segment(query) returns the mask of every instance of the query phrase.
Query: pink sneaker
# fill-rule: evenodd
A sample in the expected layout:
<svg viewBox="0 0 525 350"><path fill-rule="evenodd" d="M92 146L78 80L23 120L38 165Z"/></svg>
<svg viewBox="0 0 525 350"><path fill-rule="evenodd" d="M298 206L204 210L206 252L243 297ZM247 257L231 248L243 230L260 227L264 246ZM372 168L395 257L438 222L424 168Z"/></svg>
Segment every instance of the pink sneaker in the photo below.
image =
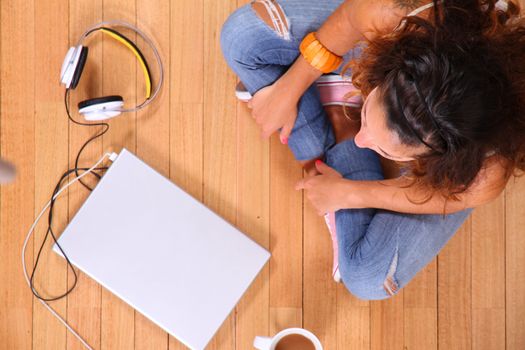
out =
<svg viewBox="0 0 525 350"><path fill-rule="evenodd" d="M330 212L324 215L325 221L332 239L333 247L333 265L332 274L334 281L338 283L341 282L341 277L339 272L338 261L338 245L336 231L335 216L335 212Z"/></svg>
<svg viewBox="0 0 525 350"><path fill-rule="evenodd" d="M362 104L362 99L361 95L357 95L353 96L348 99L345 99L345 95L352 91L356 92L358 91L351 82L350 78L344 79L341 75L330 74L322 76L315 81L320 94L320 99L323 106L336 105L342 105L356 107L360 107Z"/></svg>

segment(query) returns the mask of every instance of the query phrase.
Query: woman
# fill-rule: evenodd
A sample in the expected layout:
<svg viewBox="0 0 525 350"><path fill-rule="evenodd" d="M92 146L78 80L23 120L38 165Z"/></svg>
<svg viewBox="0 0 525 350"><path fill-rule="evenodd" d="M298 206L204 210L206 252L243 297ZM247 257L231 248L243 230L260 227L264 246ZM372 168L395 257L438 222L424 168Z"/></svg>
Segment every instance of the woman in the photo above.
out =
<svg viewBox="0 0 525 350"><path fill-rule="evenodd" d="M316 159L314 172L298 183L296 189L303 189L320 215L327 213L327 221L335 243L334 279L340 277L349 291L361 299L385 299L395 294L432 260L468 216L472 209L497 197L515 169L525 170L525 118L524 114L525 30L517 16L519 12L516 4L493 1L435 1L429 4L415 0L329 0L322 3L302 0L282 0L274 2L260 0L235 11L227 20L221 34L221 44L226 59L253 98L248 103L265 137L280 129L281 142L288 144L297 159L308 168ZM326 113L317 87L311 84L341 56L351 65L352 82L365 100L357 114L360 124L356 126L334 107ZM402 164L401 174L392 179L385 179L381 158ZM328 58L322 66L316 52L307 51L313 47L323 51ZM334 72L346 73L345 63ZM352 110L347 110L351 120L357 119Z"/></svg>

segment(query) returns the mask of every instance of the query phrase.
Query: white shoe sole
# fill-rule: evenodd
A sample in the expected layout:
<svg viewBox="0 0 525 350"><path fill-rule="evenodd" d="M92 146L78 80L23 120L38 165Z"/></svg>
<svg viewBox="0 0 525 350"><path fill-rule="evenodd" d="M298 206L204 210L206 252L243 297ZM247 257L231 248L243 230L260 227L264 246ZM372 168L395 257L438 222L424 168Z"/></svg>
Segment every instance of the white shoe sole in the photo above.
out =
<svg viewBox="0 0 525 350"><path fill-rule="evenodd" d="M239 82L236 87L235 92L236 98L243 102L248 102L252 97L252 96L245 88L242 83L243 82Z"/></svg>

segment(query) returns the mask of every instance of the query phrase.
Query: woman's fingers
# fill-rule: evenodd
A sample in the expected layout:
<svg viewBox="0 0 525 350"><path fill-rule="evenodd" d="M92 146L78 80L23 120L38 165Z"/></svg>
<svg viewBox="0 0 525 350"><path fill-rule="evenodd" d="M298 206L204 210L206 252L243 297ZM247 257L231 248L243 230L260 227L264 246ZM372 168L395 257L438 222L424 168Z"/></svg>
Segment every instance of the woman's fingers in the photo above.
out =
<svg viewBox="0 0 525 350"><path fill-rule="evenodd" d="M294 125L294 121L291 121L287 123L281 128L280 136L280 140L282 144L287 144L288 142L289 135L290 135Z"/></svg>
<svg viewBox="0 0 525 350"><path fill-rule="evenodd" d="M333 168L332 168L322 161L320 160L316 160L315 164L316 168L321 174L328 175L340 176L339 172Z"/></svg>
<svg viewBox="0 0 525 350"><path fill-rule="evenodd" d="M305 180L307 179L303 179L299 181L298 181L295 186L295 190L300 190L306 188L304 187L305 185Z"/></svg>
<svg viewBox="0 0 525 350"><path fill-rule="evenodd" d="M270 128L263 128L262 134L262 138L264 139L268 139L273 133L275 131Z"/></svg>
<svg viewBox="0 0 525 350"><path fill-rule="evenodd" d="M342 178L342 176L340 172L335 169L336 168L331 167L322 161L321 160L317 160L315 164L316 168L319 172L320 174L325 175L331 177Z"/></svg>
<svg viewBox="0 0 525 350"><path fill-rule="evenodd" d="M295 190L301 190L303 189L307 191L305 193L308 200L314 208L319 216L322 216L326 214L326 209L319 206L322 206L319 201L319 196L315 192L310 190L314 185L315 179L315 175L314 177L306 178L301 180L297 182L295 186Z"/></svg>
<svg viewBox="0 0 525 350"><path fill-rule="evenodd" d="M306 190L311 188L312 187L312 183L311 178L304 178L296 183L295 188L295 190L299 190L304 189Z"/></svg>

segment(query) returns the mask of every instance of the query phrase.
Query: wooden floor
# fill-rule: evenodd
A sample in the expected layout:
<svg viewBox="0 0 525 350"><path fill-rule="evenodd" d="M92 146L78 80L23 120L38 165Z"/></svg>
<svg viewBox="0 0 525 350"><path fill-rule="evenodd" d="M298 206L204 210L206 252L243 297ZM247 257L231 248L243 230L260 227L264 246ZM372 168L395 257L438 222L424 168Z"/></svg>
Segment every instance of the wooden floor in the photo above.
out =
<svg viewBox="0 0 525 350"><path fill-rule="evenodd" d="M112 120L110 132L88 149L83 164L91 164L107 150L130 149L273 253L273 257L211 342L208 349L252 349L253 336L273 334L286 327L302 326L316 333L327 350L402 349L525 349L525 178L509 186L503 195L491 204L478 209L437 258L394 298L379 302L359 301L331 280L331 241L323 222L293 186L303 173L288 151L276 138L264 142L244 106L236 102L233 91L237 79L223 61L218 39L223 21L242 2L233 0L1 0L1 34L1 149L1 156L15 162L19 171L16 183L0 188L0 349L81 349L80 343L33 298L23 279L20 256L23 239L36 214L48 199L58 177L72 162L81 144L93 131L68 123L63 104L63 88L58 84L60 65L70 44L74 44L88 25L103 19L125 19L152 34L159 46L166 66L166 84L158 101L146 111ZM184 349L181 344L83 274L76 289L69 297L52 304L96 349ZM132 102L143 97L143 76L134 58L126 49L99 34L90 41L89 61L79 87L73 94L73 103L83 98L119 93ZM73 279L62 259L46 252L38 279L39 288L53 294L63 292ZM57 232L71 218L89 193L80 186L75 186L57 206ZM32 264L37 249L31 244L27 258ZM41 240L44 230L41 224L34 241Z"/></svg>

